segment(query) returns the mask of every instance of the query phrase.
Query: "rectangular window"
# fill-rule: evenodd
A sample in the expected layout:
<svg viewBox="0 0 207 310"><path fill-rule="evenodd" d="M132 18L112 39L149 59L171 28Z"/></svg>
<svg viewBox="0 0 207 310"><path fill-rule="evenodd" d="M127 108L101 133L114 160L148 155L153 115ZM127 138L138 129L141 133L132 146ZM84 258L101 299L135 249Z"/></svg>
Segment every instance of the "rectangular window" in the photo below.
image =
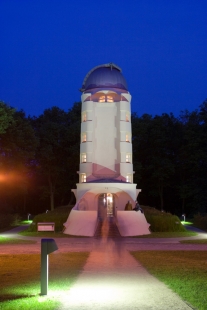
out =
<svg viewBox="0 0 207 310"><path fill-rule="evenodd" d="M84 173L82 174L81 175L81 181L82 183L86 182L86 174Z"/></svg>
<svg viewBox="0 0 207 310"><path fill-rule="evenodd" d="M82 163L86 163L86 155L87 154L83 153L81 155L81 161Z"/></svg>
<svg viewBox="0 0 207 310"><path fill-rule="evenodd" d="M129 163L131 162L131 155L132 154L128 153L126 155L126 162Z"/></svg>
<svg viewBox="0 0 207 310"><path fill-rule="evenodd" d="M129 113L127 111L126 116L126 122L129 122Z"/></svg>
<svg viewBox="0 0 207 310"><path fill-rule="evenodd" d="M82 122L86 122L87 120L87 115L85 110L83 113L82 111Z"/></svg>
<svg viewBox="0 0 207 310"><path fill-rule="evenodd" d="M126 177L126 182L131 183L131 181L132 179L130 174L129 173Z"/></svg>
<svg viewBox="0 0 207 310"><path fill-rule="evenodd" d="M86 138L86 133L82 133L82 142L86 142L87 141Z"/></svg>
<svg viewBox="0 0 207 310"><path fill-rule="evenodd" d="M126 134L126 142L130 142L129 139L129 134Z"/></svg>

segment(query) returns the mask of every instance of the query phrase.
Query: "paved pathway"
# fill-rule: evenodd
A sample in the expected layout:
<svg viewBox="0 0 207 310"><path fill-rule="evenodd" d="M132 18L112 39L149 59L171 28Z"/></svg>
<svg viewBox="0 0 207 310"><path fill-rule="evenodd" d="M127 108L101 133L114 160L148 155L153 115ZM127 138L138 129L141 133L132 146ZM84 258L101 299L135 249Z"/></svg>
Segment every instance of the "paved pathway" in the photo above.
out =
<svg viewBox="0 0 207 310"><path fill-rule="evenodd" d="M162 283L147 272L129 253L129 251L138 250L207 250L207 245L200 245L180 244L179 240L183 238L163 239L125 238L108 239L82 238L55 238L60 252L85 251L91 251L90 255L83 270L74 284L67 294L61 295L61 306L57 309L61 310L72 309L80 309L84 310L91 309L110 309L116 310L120 309L124 310L132 309L149 310L153 309L158 310L181 310L193 309L188 305ZM26 253L40 253L40 246L41 238L27 237L17 236L16 233L24 228L18 227L2 235L7 236L36 240L37 244L19 245L0 245L1 254ZM207 234L202 233L195 237L190 238L206 238Z"/></svg>
<svg viewBox="0 0 207 310"><path fill-rule="evenodd" d="M98 246L91 252L83 271L78 278L74 285L70 290L65 298L62 298L62 304L58 309L62 310L73 309L80 309L84 310L95 309L107 309L116 310L120 309L124 310L132 309L149 310L153 309L158 310L186 310L192 309L173 292L144 269L139 262L137 262L121 244L111 240L100 242Z"/></svg>

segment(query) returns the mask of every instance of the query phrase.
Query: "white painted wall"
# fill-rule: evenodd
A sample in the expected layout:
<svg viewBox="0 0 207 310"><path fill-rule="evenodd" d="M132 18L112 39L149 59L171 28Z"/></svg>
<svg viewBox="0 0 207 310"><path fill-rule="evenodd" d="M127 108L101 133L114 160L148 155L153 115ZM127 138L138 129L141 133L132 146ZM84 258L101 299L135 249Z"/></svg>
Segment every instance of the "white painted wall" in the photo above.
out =
<svg viewBox="0 0 207 310"><path fill-rule="evenodd" d="M131 130L131 95L126 93L122 94L129 102L124 101L107 103L109 102L95 102L91 101L91 93L82 94L82 112L87 113L86 121L81 123L81 135L86 132L87 141L80 144L80 153L86 153L87 159L87 163L93 163L86 168L80 162L79 173L86 173L87 180L95 179L95 175L107 175L111 175L112 178L120 174L126 181L126 174L133 174L133 166L132 159L129 165L120 167L120 163L126 163L126 153L130 153L132 158L132 148L131 139L132 135ZM128 134L130 142L126 142L126 134ZM129 122L126 121L126 114L129 114ZM106 94L111 91L103 90L101 92ZM133 177L131 181L133 182ZM87 97L87 101L85 101Z"/></svg>
<svg viewBox="0 0 207 310"><path fill-rule="evenodd" d="M150 234L149 227L150 226L147 222L145 216L139 210L138 212L134 211L118 211L117 213L117 217L116 219L118 228L121 235L125 237L129 236L133 236L144 235Z"/></svg>
<svg viewBox="0 0 207 310"><path fill-rule="evenodd" d="M64 225L65 227L64 234L74 235L81 236L87 236L91 237L94 236L95 231L97 223L97 212L95 211L83 211L71 210L69 217L67 221Z"/></svg>
<svg viewBox="0 0 207 310"><path fill-rule="evenodd" d="M115 122L117 114L117 110L116 103L107 103L98 103L94 104L94 113L95 121L94 128L94 142L93 163L100 165L99 169L107 168L115 172L115 165L117 162L117 155L118 151L115 144L115 140L118 134L117 127ZM94 172L99 173L99 170Z"/></svg>

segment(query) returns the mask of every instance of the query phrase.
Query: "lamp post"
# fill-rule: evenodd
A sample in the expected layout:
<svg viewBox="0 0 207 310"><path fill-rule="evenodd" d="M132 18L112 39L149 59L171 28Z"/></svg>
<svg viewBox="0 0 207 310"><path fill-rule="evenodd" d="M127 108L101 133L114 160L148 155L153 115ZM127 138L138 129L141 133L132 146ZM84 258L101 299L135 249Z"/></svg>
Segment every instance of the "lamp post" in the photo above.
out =
<svg viewBox="0 0 207 310"><path fill-rule="evenodd" d="M186 215L184 214L182 215L184 219L184 223L185 221L185 219Z"/></svg>
<svg viewBox="0 0 207 310"><path fill-rule="evenodd" d="M41 239L41 295L47 295L48 287L48 255L58 249L57 245L54 239L48 238L43 238L45 239Z"/></svg>

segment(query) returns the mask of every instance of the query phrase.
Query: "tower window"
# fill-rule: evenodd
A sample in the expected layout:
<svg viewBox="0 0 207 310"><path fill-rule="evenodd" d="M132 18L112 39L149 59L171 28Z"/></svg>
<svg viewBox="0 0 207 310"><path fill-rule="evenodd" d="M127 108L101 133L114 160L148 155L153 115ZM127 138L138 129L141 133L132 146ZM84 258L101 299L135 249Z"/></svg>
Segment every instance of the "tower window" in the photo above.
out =
<svg viewBox="0 0 207 310"><path fill-rule="evenodd" d="M130 174L127 174L126 178L126 182L131 183L132 182L132 178Z"/></svg>
<svg viewBox="0 0 207 310"><path fill-rule="evenodd" d="M114 102L114 96L112 95L102 95L98 98L98 102L107 102L111 103Z"/></svg>
<svg viewBox="0 0 207 310"><path fill-rule="evenodd" d="M98 100L98 102L105 102L105 95L101 96L100 96Z"/></svg>
<svg viewBox="0 0 207 310"><path fill-rule="evenodd" d="M107 100L105 101L110 102L114 102L114 100L112 96L107 96Z"/></svg>
<svg viewBox="0 0 207 310"><path fill-rule="evenodd" d="M130 142L129 138L129 134L126 134L126 142Z"/></svg>
<svg viewBox="0 0 207 310"><path fill-rule="evenodd" d="M81 161L82 163L86 163L86 155L87 154L83 153L81 155Z"/></svg>
<svg viewBox="0 0 207 310"><path fill-rule="evenodd" d="M131 162L131 155L132 154L128 153L126 155L126 162L129 163Z"/></svg>
<svg viewBox="0 0 207 310"><path fill-rule="evenodd" d="M87 120L87 116L86 112L82 112L82 122L86 122Z"/></svg>
<svg viewBox="0 0 207 310"><path fill-rule="evenodd" d="M129 113L126 113L126 122L129 122Z"/></svg>
<svg viewBox="0 0 207 310"><path fill-rule="evenodd" d="M86 134L87 133L82 133L82 142L86 142L87 141Z"/></svg>
<svg viewBox="0 0 207 310"><path fill-rule="evenodd" d="M84 173L82 174L81 175L81 181L82 183L86 182L86 174Z"/></svg>

